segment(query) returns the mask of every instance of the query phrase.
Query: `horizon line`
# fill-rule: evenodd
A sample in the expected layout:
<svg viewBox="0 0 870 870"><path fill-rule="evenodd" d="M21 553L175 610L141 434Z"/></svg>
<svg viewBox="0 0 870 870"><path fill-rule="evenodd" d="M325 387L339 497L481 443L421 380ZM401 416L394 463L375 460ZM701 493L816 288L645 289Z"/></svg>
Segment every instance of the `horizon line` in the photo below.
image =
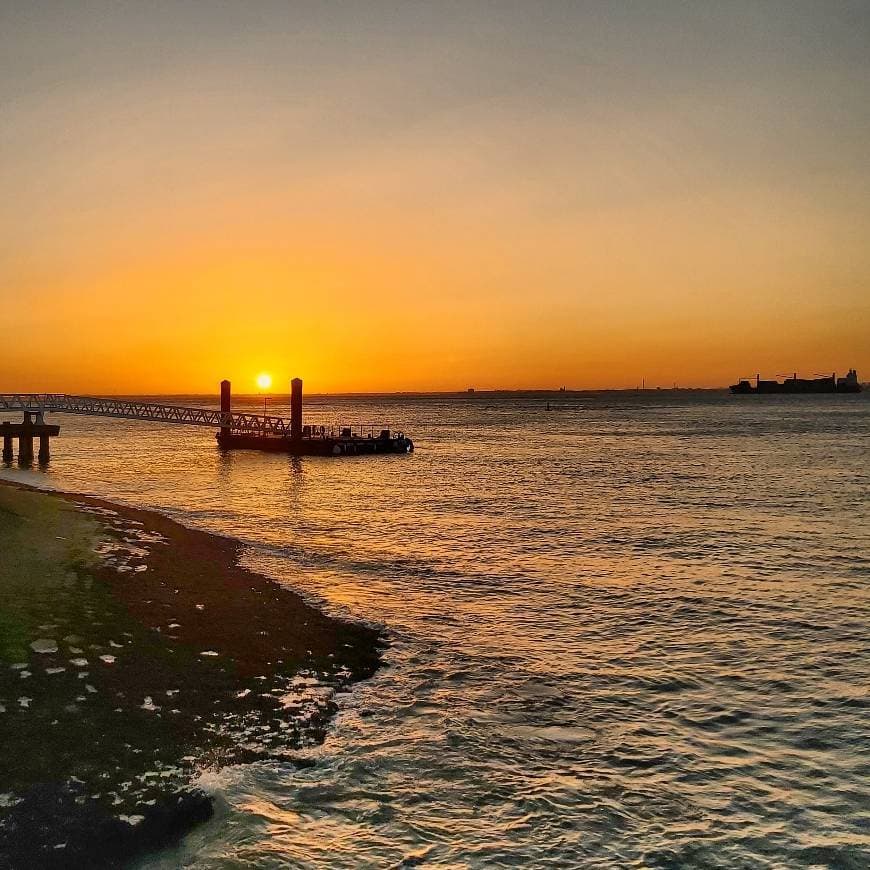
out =
<svg viewBox="0 0 870 870"><path fill-rule="evenodd" d="M665 392L721 392L730 389L727 385L713 387L681 386L560 388L471 388L451 390L391 390L316 392L304 393L308 397L401 396L440 396L517 393L564 394L618 392L622 393ZM0 394L45 395L79 395L87 397L113 397L117 398L150 396L173 397L196 396L219 396L221 393L187 391L183 392L158 392L150 391L130 393L107 391L98 393L36 390L18 390L16 391L0 391ZM233 392L232 397L248 397L260 399L264 398L264 393L259 391ZM265 392L267 398L290 396L290 392Z"/></svg>

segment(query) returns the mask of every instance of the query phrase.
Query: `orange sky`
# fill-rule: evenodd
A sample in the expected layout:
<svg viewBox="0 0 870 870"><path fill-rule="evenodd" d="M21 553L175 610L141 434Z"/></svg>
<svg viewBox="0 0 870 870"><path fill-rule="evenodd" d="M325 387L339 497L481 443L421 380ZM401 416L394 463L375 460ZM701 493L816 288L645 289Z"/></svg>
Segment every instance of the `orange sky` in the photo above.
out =
<svg viewBox="0 0 870 870"><path fill-rule="evenodd" d="M361 4L353 10L305 4L157 4L150 7L22 5L0 18L0 180L0 389L82 392L214 392L223 376L244 392L260 369L273 372L277 386L299 373L310 391L426 390L503 387L633 387L638 383L716 386L756 373L843 371L853 365L870 378L870 85L870 14L862 4L650 4L639 7L550 3L506 4Z"/></svg>

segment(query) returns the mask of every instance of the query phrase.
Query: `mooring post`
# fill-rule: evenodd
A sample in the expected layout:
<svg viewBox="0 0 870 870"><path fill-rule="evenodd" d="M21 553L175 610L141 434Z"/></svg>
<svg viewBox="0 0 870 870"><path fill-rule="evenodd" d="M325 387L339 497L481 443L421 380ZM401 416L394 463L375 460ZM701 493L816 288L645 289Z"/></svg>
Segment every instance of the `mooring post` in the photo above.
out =
<svg viewBox="0 0 870 870"><path fill-rule="evenodd" d="M38 461L42 464L48 463L50 458L50 436L47 434L40 434L39 439L39 446Z"/></svg>
<svg viewBox="0 0 870 870"><path fill-rule="evenodd" d="M6 463L11 463L13 460L12 434L4 434L3 438L2 461Z"/></svg>
<svg viewBox="0 0 870 870"><path fill-rule="evenodd" d="M302 420L302 407L303 381L299 378L294 378L291 382L291 438L294 440L301 440L303 427Z"/></svg>
<svg viewBox="0 0 870 870"><path fill-rule="evenodd" d="M221 389L221 434L229 434L230 426L231 404L231 382L225 379L221 381L220 387Z"/></svg>

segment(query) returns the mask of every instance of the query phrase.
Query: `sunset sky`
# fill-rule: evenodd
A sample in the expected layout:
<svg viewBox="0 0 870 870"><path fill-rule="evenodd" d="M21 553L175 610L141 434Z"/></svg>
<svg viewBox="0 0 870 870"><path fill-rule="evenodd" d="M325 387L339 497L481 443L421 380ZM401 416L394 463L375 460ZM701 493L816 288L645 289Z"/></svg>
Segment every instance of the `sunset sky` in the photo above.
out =
<svg viewBox="0 0 870 870"><path fill-rule="evenodd" d="M754 373L843 371L852 365L870 379L870 2L432 2L426 3L18 2L0 5L0 389L81 392L214 392L224 376L241 392L264 370L280 385L298 373L311 391L431 390L502 387L632 387L639 383L717 386Z"/></svg>

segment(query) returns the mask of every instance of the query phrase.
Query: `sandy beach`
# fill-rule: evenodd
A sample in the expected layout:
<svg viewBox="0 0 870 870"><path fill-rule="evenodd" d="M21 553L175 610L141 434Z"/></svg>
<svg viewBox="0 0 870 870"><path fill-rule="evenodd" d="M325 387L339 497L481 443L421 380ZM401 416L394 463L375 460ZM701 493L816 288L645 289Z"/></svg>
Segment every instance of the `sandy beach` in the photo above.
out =
<svg viewBox="0 0 870 870"><path fill-rule="evenodd" d="M0 867L113 866L146 849L160 847L211 815L211 799L194 785L201 770L269 758L295 765L311 763L297 751L323 741L337 690L372 675L379 663L384 638L373 628L328 617L277 583L238 567L239 542L188 529L162 516L83 496L48 493L4 483L0 486L0 819Z"/></svg>

